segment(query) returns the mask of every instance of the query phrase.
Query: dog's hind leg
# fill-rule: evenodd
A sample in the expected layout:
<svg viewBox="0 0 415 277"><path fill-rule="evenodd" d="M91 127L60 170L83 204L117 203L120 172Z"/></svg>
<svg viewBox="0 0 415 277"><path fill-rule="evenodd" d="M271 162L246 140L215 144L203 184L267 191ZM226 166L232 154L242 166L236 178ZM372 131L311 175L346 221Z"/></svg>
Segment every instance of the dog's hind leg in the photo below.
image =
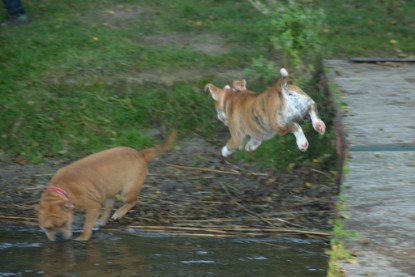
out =
<svg viewBox="0 0 415 277"><path fill-rule="evenodd" d="M118 209L117 210L111 217L113 220L117 220L122 218L129 210L137 204L138 200L138 196L143 185L145 178L147 174L147 168L145 168L134 183L127 185L122 189L121 194L125 202L125 204Z"/></svg>
<svg viewBox="0 0 415 277"><path fill-rule="evenodd" d="M112 197L107 199L104 206L104 210L102 214L96 222L95 225L96 227L100 227L105 226L109 218L111 212L114 205L114 198Z"/></svg>
<svg viewBox="0 0 415 277"><path fill-rule="evenodd" d="M319 133L323 135L325 132L326 127L324 122L318 117L316 105L315 107L315 103L314 105L312 105L309 113L312 123L314 129Z"/></svg>
<svg viewBox="0 0 415 277"><path fill-rule="evenodd" d="M135 201L131 201L127 202L114 213L111 218L114 220L118 220L122 218L129 210L137 204L138 200L137 198Z"/></svg>

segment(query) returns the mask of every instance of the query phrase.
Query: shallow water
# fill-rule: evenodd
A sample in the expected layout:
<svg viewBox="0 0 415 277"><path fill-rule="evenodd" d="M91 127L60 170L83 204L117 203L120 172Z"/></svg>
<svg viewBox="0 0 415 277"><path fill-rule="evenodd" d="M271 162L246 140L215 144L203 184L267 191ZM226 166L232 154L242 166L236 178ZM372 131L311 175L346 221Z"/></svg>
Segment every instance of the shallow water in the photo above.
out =
<svg viewBox="0 0 415 277"><path fill-rule="evenodd" d="M90 242L82 242L70 241L62 243L47 242L46 236L37 229L29 229L14 226L6 228L2 227L0 233L0 276L144 276L293 276L298 277L307 276L326 276L327 266L327 258L323 250L329 247L320 241L316 241L293 239L239 239L178 237L155 234L142 233L130 230L115 232L102 231L96 232Z"/></svg>

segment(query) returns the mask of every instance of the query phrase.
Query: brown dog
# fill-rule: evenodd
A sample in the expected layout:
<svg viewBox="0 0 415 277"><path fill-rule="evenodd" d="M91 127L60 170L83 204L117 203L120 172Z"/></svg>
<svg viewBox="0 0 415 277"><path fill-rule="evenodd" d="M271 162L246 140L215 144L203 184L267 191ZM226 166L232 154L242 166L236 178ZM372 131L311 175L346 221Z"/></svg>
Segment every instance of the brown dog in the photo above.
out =
<svg viewBox="0 0 415 277"><path fill-rule="evenodd" d="M178 132L174 129L163 146L158 146L140 151L127 147L117 147L93 154L86 157L58 170L51 180L37 207L40 227L44 230L48 238L53 241L72 239L72 222L75 209L80 209L86 211L86 216L82 234L76 240L87 240L91 237L93 225L104 226L109 218L114 202L114 196L120 192L126 203L112 214L112 219L116 220L122 218L138 201L138 196L147 174L147 161L171 148ZM105 201L104 210L100 218L98 219L99 212Z"/></svg>
<svg viewBox="0 0 415 277"><path fill-rule="evenodd" d="M270 139L276 135L284 135L288 133L294 133L298 147L302 151L306 151L308 147L308 142L299 123L308 115L310 116L314 129L321 134L324 134L326 128L324 123L318 116L317 107L314 101L304 92L299 87L287 84L288 73L283 67L280 71L282 76L276 86L269 88L264 92L260 94L255 93L246 89L246 82L239 80L234 81L232 87L226 86L221 89L212 84L207 84L204 90L208 90L215 101L215 105L218 117L229 129L231 137L227 143L222 149L222 155L225 157L230 156L236 149L242 149L246 136L251 138L245 146L245 151L253 151L257 149L264 140Z"/></svg>

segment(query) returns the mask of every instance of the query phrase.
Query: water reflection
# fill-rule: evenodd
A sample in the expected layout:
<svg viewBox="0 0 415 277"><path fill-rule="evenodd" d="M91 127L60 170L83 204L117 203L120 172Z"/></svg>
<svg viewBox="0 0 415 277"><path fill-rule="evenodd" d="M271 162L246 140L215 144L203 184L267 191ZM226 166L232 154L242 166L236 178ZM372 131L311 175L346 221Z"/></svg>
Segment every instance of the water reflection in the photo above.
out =
<svg viewBox="0 0 415 277"><path fill-rule="evenodd" d="M15 231L0 231L0 253L3 257L0 261L0 276L30 275L39 276L197 276L326 276L327 258L324 254L324 248L329 246L317 242L297 240L262 240L181 238L157 235L146 235L134 232L96 232L92 240L88 242L82 242L70 241L62 243L49 242L41 232L32 230L21 230Z"/></svg>
<svg viewBox="0 0 415 277"><path fill-rule="evenodd" d="M36 271L45 273L48 276L63 276L70 273L71 276L124 276L132 274L146 274L145 267L143 266L144 260L143 256L130 248L128 244L110 240L106 240L101 243L95 241L85 242L72 242L58 243L46 242L41 252L39 262L35 264Z"/></svg>

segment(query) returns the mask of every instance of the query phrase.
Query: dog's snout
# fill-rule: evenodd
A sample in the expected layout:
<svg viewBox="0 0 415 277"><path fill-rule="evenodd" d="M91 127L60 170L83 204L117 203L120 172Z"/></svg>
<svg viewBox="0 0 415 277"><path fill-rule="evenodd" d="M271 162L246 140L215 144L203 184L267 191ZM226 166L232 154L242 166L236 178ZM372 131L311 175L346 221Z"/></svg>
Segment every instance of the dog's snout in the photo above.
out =
<svg viewBox="0 0 415 277"><path fill-rule="evenodd" d="M66 240L64 233L59 231L60 232L56 232L55 237L55 241L60 242L62 242Z"/></svg>

